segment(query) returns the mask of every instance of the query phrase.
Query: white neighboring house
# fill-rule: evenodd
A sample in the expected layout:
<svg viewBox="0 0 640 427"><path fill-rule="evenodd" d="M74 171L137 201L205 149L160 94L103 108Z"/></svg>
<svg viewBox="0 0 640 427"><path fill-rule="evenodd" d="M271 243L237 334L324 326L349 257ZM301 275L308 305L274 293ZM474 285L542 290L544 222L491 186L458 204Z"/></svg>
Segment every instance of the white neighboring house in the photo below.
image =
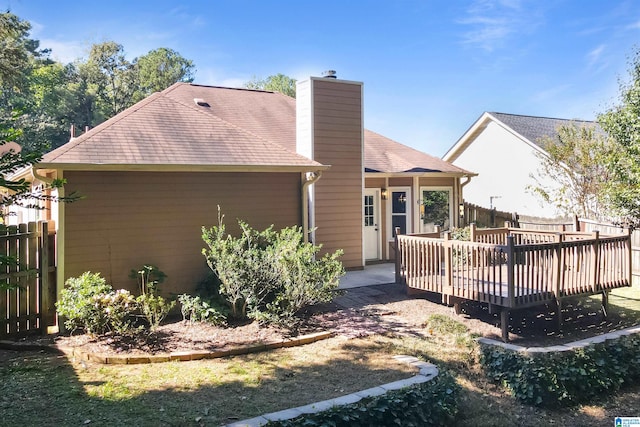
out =
<svg viewBox="0 0 640 427"><path fill-rule="evenodd" d="M485 112L445 154L442 159L464 169L476 171L478 175L465 188L465 201L485 207L493 207L499 210L531 216L551 218L561 215L553 206L542 202L540 198L526 189L530 185L535 185L535 180L530 176L537 175L541 163L536 153L548 154L541 146L541 138L557 135L558 127L572 124L591 126L598 126L594 121L574 120L529 116L492 112ZM552 181L540 182L551 189L556 183Z"/></svg>

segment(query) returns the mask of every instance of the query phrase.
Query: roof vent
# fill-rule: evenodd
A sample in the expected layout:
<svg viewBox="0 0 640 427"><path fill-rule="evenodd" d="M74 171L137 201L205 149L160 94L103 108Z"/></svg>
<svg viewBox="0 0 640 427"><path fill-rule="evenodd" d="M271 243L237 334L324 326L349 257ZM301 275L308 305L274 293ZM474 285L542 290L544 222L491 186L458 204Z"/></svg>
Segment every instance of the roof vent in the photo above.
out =
<svg viewBox="0 0 640 427"><path fill-rule="evenodd" d="M201 98L194 98L194 103L197 105L205 107L210 107L209 103L203 99Z"/></svg>
<svg viewBox="0 0 640 427"><path fill-rule="evenodd" d="M337 79L337 72L334 70L327 70L322 73L322 76L325 78Z"/></svg>

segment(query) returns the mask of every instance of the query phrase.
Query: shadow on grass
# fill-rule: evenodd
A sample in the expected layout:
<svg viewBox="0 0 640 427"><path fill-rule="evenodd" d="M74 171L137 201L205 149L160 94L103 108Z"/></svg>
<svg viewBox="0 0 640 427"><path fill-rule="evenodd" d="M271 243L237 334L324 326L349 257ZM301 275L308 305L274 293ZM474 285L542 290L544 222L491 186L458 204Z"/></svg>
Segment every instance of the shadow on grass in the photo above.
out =
<svg viewBox="0 0 640 427"><path fill-rule="evenodd" d="M181 425L218 425L342 395L414 375L414 369L386 357L384 366L375 358L379 352L370 352L370 347L341 339L328 358L319 357L324 348L320 344L300 355L301 348L284 349L223 359L143 365L100 365L68 360L65 356L33 352L15 353L0 364L0 409L3 425L55 425L59 426L96 425L134 425L138 426Z"/></svg>

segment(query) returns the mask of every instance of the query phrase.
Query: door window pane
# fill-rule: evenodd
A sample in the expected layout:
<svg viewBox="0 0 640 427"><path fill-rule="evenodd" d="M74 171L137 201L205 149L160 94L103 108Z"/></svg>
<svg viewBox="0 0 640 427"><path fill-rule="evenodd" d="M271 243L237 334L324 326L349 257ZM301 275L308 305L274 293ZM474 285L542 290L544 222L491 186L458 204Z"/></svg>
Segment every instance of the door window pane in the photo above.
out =
<svg viewBox="0 0 640 427"><path fill-rule="evenodd" d="M392 192L392 213L406 213L406 191L398 191L396 192Z"/></svg>
<svg viewBox="0 0 640 427"><path fill-rule="evenodd" d="M364 195L364 226L374 226L374 197L371 195Z"/></svg>
<svg viewBox="0 0 640 427"><path fill-rule="evenodd" d="M396 227L400 227L400 234L406 234L406 215L392 215L392 236L395 237L396 235Z"/></svg>

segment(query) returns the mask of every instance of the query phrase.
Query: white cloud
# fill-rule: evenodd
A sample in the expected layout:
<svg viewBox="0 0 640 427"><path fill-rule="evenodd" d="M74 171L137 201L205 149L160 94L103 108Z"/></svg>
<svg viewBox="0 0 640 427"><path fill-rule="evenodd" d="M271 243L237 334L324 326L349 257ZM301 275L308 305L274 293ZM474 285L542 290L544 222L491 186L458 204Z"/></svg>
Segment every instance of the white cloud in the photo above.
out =
<svg viewBox="0 0 640 427"><path fill-rule="evenodd" d="M75 41L64 41L49 39L40 39L40 47L46 49L51 49L51 53L50 57L55 60L64 63L69 63L74 61L79 58L86 57L89 49L87 43Z"/></svg>
<svg viewBox="0 0 640 427"><path fill-rule="evenodd" d="M501 46L511 35L530 29L535 26L536 12L531 10L525 11L521 0L502 0L498 1L484 0L477 0L467 9L465 18L458 19L458 23L471 28L462 35L463 43L476 46L490 52Z"/></svg>
<svg viewBox="0 0 640 427"><path fill-rule="evenodd" d="M602 70L608 66L608 64L604 58L604 54L606 50L606 44L601 44L596 47L587 53L586 57L587 63L588 68L592 70L595 69L596 73Z"/></svg>

